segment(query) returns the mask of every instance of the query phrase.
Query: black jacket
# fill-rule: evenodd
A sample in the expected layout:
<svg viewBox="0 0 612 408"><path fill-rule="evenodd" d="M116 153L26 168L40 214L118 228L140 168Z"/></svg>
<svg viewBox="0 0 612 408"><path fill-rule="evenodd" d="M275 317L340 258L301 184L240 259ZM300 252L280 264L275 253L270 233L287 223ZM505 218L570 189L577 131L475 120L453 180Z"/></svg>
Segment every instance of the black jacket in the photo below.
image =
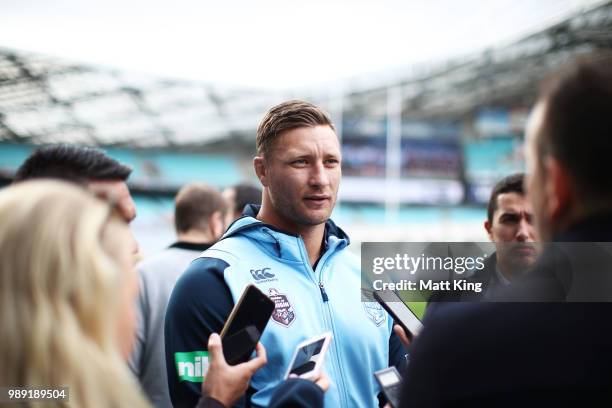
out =
<svg viewBox="0 0 612 408"><path fill-rule="evenodd" d="M450 303L438 305L436 313L425 317L425 328L415 341L406 373L401 407L554 406L599 406L612 404L612 302L595 303L527 302L499 303ZM567 274L551 274L550 259L559 259L545 250L522 289L536 287L543 282L546 288L551 288L548 300L562 300L569 294ZM556 238L556 241L612 241L612 214L580 223ZM602 262L600 258L595 269L599 268L599 276L604 286L608 284L606 276L612 276L612 262ZM572 259L585 255L570 253L568 261L581 266L573 270L575 280L587 263L584 259Z"/></svg>

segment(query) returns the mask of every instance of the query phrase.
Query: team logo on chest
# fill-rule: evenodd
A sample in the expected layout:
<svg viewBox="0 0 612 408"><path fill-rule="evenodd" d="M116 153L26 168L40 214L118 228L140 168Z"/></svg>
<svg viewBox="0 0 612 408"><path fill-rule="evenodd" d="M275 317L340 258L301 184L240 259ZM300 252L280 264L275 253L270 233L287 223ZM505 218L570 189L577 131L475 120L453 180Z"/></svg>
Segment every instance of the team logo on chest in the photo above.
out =
<svg viewBox="0 0 612 408"><path fill-rule="evenodd" d="M286 295L279 293L275 288L270 288L268 294L269 298L275 303L275 309L272 315L272 319L276 322L286 327L287 327L296 319L295 313Z"/></svg>
<svg viewBox="0 0 612 408"><path fill-rule="evenodd" d="M376 326L380 326L386 319L386 314L383 308L376 302L362 302L363 307L365 312L368 317Z"/></svg>
<svg viewBox="0 0 612 408"><path fill-rule="evenodd" d="M265 268L257 269L250 269L250 273L255 281L255 282L260 283L274 281L278 280L272 272L270 267L263 267Z"/></svg>

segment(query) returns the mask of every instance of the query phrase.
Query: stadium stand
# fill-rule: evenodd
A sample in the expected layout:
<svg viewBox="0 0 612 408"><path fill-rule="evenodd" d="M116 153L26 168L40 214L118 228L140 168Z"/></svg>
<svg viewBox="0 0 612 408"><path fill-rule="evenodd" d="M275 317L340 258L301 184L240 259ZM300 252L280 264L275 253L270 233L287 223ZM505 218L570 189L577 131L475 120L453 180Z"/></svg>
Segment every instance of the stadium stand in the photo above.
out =
<svg viewBox="0 0 612 408"><path fill-rule="evenodd" d="M101 146L116 158L135 167L129 184L140 204L147 197L162 197L155 202L141 205L155 214L181 184L197 179L222 187L253 178L251 164L254 131L265 109L282 100L297 97L312 101L329 110L344 144L345 176L340 192L340 214L350 214L365 238L369 227L367 220L381 216L390 227L383 239L422 239L436 227L406 233L405 225L430 210L437 213L431 220L446 220L446 235L454 239L479 239L485 237L461 234L459 227L475 226L472 206L480 212L494 180L502 174L522 169L522 128L541 79L551 69L576 56L612 48L612 2L598 2L592 7L508 44L446 61L411 66L388 73L345 80L338 89L311 89L293 92L267 91L221 87L217 85L141 75L75 63L11 49L0 49L0 178L5 184L26 154L39 144L67 142ZM449 219L447 206L461 206L459 212ZM457 226L449 224L461 220Z"/></svg>

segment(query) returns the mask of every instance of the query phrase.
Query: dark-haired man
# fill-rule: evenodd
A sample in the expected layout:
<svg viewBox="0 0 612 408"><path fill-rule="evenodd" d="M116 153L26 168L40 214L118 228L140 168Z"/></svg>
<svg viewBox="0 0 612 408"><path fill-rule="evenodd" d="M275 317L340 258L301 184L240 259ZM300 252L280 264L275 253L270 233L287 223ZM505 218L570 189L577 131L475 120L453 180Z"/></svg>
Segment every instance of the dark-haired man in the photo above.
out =
<svg viewBox="0 0 612 408"><path fill-rule="evenodd" d="M334 340L325 360L325 370L333 384L325 395L325 405L329 407L370 407L378 405L377 395L379 390L372 373L391 364L398 365L404 360L404 349L392 330L392 320L377 303L365 305L361 300L360 263L347 250L349 237L330 220L341 177L341 154L339 141L329 116L317 106L301 101L289 101L271 108L260 123L257 134L257 155L254 159L254 170L263 187L262 207L250 206L242 218L233 223L220 241L201 255L179 279L171 296L166 316L166 359L171 397L175 406L190 407L196 403L200 394L199 375L208 353L201 348L211 333L219 332L246 285L254 284L275 302L276 307L261 340L268 352L268 364L255 374L242 404L249 406L267 406L275 388L283 379L296 345L309 338L331 330Z"/></svg>
<svg viewBox="0 0 612 408"><path fill-rule="evenodd" d="M42 147L33 152L18 169L15 176L15 181L37 178L56 178L79 184L98 196L110 199L115 202L118 210L128 224L136 217L136 208L126 183L133 169L112 158L99 149L68 144L56 144Z"/></svg>
<svg viewBox="0 0 612 408"><path fill-rule="evenodd" d="M32 153L17 170L15 177L15 182L37 178L51 178L60 179L78 184L85 188L98 197L109 200L115 204L117 210L126 223L131 223L136 216L136 208L126 182L132 171L131 168L110 157L100 149L68 144L57 144L40 147ZM130 244L133 248L134 262L139 259L139 245L132 234Z"/></svg>
<svg viewBox="0 0 612 408"><path fill-rule="evenodd" d="M612 70L612 55L584 59L568 66L545 82L529 122L527 133L528 194L534 209L536 228L540 238L556 243L547 247L525 280L512 285L507 299L537 301L533 303L493 303L441 305L414 343L401 404L406 407L577 406L609 406L612 402L612 321L609 317L612 313L612 263L609 244L612 240L612 185L609 181L609 159L612 155ZM568 268L573 274L572 281L564 281L552 298L548 297L550 285L560 277L553 273ZM557 303L558 299L579 302Z"/></svg>
<svg viewBox="0 0 612 408"><path fill-rule="evenodd" d="M466 277L471 281L481 283L483 289L480 293L456 291L438 291L430 297L427 309L427 318L437 312L441 302L448 302L493 300L507 289L511 282L524 276L530 269L536 260L541 246L535 242L535 231L531 205L525 196L524 187L525 177L524 173L516 173L501 179L494 186L491 192L487 208L487 218L484 222L484 227L491 242L495 243L496 251L486 259L482 269L473 269L471 274ZM401 338L408 342L407 338L398 332Z"/></svg>
<svg viewBox="0 0 612 408"><path fill-rule="evenodd" d="M503 178L493 187L487 209L487 220L483 223L490 240L496 244L496 253L487 259L485 268L475 274L471 279L478 280L487 280L485 296L494 297L496 292L506 287L514 280L524 275L535 262L538 252L538 247L535 241L535 231L531 206L525 196L524 187L524 173L518 173Z"/></svg>
<svg viewBox="0 0 612 408"><path fill-rule="evenodd" d="M240 184L227 188L222 193L229 205L229 209L226 218L226 225L230 225L235 220L239 218L243 215L243 211L248 204L261 205L262 195L262 189L256 186L248 183L240 183Z"/></svg>

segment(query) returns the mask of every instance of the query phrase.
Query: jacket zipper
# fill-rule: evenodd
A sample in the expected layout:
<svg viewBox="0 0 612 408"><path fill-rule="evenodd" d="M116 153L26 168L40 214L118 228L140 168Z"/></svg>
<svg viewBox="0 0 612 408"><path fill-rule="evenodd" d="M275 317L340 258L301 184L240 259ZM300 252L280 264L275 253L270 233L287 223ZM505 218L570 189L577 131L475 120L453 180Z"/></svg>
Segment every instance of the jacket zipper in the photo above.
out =
<svg viewBox="0 0 612 408"><path fill-rule="evenodd" d="M325 291L323 283L320 280L319 282L319 286L321 293L323 301L324 302L328 302L329 299L326 292Z"/></svg>
<svg viewBox="0 0 612 408"><path fill-rule="evenodd" d="M329 303L329 298L325 290L322 280L322 272L326 263L333 253L334 252L328 249L318 263L317 268L320 270L318 283L316 280L316 273L310 264L309 258L302 238L299 236L298 241L303 260L307 266L307 270L312 273L312 280L320 289L324 311L327 316L328 324L326 321L326 327L328 325L336 341L336 351L335 355L336 359L336 370L338 373L338 377L342 384L341 400L343 400L343 406L348 407L348 400L346 394L346 383L342 369L342 365L340 360L339 351L337 344L339 344L339 337L334 325Z"/></svg>

